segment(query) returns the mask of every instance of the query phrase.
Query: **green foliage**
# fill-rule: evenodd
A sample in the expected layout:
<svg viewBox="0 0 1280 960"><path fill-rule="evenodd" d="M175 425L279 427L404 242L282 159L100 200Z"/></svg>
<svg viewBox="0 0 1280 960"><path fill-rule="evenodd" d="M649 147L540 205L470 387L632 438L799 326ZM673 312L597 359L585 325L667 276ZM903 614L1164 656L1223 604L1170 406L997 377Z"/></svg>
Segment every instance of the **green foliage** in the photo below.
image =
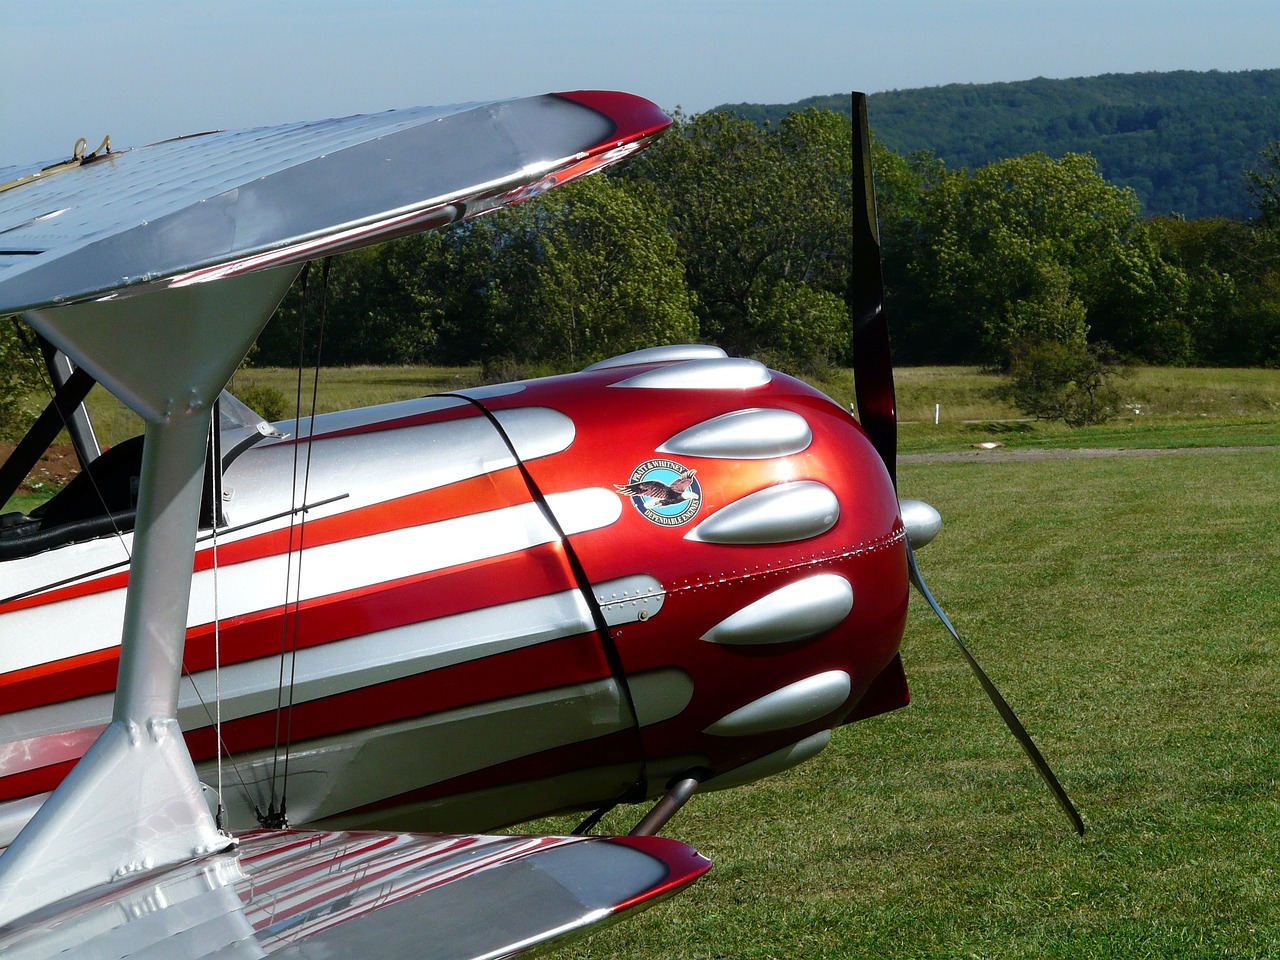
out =
<svg viewBox="0 0 1280 960"><path fill-rule="evenodd" d="M698 339L697 328L675 242L666 232L661 202L646 185L622 183L595 176L542 197L444 231L414 237L333 258L326 302L296 286L261 340L254 363L284 365L297 361L299 330L308 329L307 362L313 362L321 312L325 319L324 364L413 364L429 358L450 364L489 361L516 353L524 360L580 365L641 346ZM314 270L310 282L319 286Z"/></svg>
<svg viewBox="0 0 1280 960"><path fill-rule="evenodd" d="M1031 336L1018 341L1011 354L1010 382L998 389L1001 396L1009 400L1025 413L1038 419L1061 420L1072 428L1107 422L1117 415L1121 396L1114 384L1114 376L1124 371L1115 353L1105 344L1087 344L1080 340L1064 341Z"/></svg>
<svg viewBox="0 0 1280 960"><path fill-rule="evenodd" d="M259 339L253 362L265 365L297 364L299 336L303 337L307 349L305 360L312 363L317 348L326 362L341 365L357 363L396 364L421 363L433 354L441 306L424 251L434 243L429 234L378 247L366 248L331 259L327 286L324 290L323 264L313 264L304 282L295 283L269 327Z"/></svg>
<svg viewBox="0 0 1280 960"><path fill-rule="evenodd" d="M839 362L849 349L850 335L848 312L844 301L832 293L782 279L769 288L763 300L749 302L747 324L756 345L754 355L771 366L798 375L820 372Z"/></svg>
<svg viewBox="0 0 1280 960"><path fill-rule="evenodd" d="M1189 362L1208 365L1280 367L1280 249L1275 232L1256 225L1220 218L1192 221L1164 217L1146 225L1163 258L1177 267L1185 278L1186 293L1182 316L1190 339ZM1149 356L1124 344L1134 355Z"/></svg>
<svg viewBox="0 0 1280 960"><path fill-rule="evenodd" d="M236 396L251 409L268 422L281 421L291 414L291 405L283 391L272 386L261 384L247 383L237 389Z"/></svg>
<svg viewBox="0 0 1280 960"><path fill-rule="evenodd" d="M1198 307L1192 295L1209 291L1196 289L1184 269L1166 259L1145 225L1133 232L1128 242L1116 247L1110 263L1097 273L1093 288L1090 314L1090 338L1109 342L1124 353L1155 363L1183 365L1196 359L1193 335Z"/></svg>
<svg viewBox="0 0 1280 960"><path fill-rule="evenodd" d="M616 355L647 346L691 342L698 338L698 327L674 239L665 231L663 204L642 184L617 184L601 176L572 184L543 198L539 208L526 208L541 228L537 235L538 253L528 298L520 306L512 330L527 357L564 360L573 369Z"/></svg>
<svg viewBox="0 0 1280 960"><path fill-rule="evenodd" d="M1015 344L1028 337L1071 344L1106 341L1126 356L1149 363L1280 366L1280 140L1279 71L1157 74L895 91L870 98L882 250L895 358L905 362L1009 364ZM732 111L677 117L672 131L617 171L444 230L337 257L295 286L255 347L255 365L332 365L477 364L490 371L564 369L639 347L698 339L800 374L820 373L848 359L851 188L849 98L842 95L805 101L801 111L740 105ZM1141 218L1153 195L1193 199L1185 212L1215 208L1206 185L1215 178L1252 197L1255 219ZM14 422L13 399L25 394L10 338L0 341L0 430ZM1131 176L1117 174L1111 151L1121 143L1147 165ZM1197 153L1190 160L1159 152L1173 143Z"/></svg>
<svg viewBox="0 0 1280 960"><path fill-rule="evenodd" d="M1280 139L1270 143L1260 151L1259 166L1245 170L1246 185L1253 205L1258 213L1259 226L1267 230L1275 231L1280 230Z"/></svg>
<svg viewBox="0 0 1280 960"><path fill-rule="evenodd" d="M448 363L569 369L636 347L698 339L794 372L812 373L847 360L847 286L851 263L849 119L836 113L806 110L765 126L724 112L677 118L672 131L621 169L452 228L333 259L327 299L313 269L308 295L298 285L260 341L255 364L295 364L298 333L306 327L306 362L313 360L325 317L323 363L336 364ZM931 151L898 156L877 140L873 143L884 268L895 358L906 363L1009 363L1013 345L1028 337L1074 343L1106 341L1128 357L1161 364L1280 365L1280 232L1264 215L1252 223L1141 218L1136 192L1105 180L1093 156L1028 154L952 171ZM1262 197L1271 181L1256 171L1254 186Z"/></svg>
<svg viewBox="0 0 1280 960"><path fill-rule="evenodd" d="M703 337L738 355L767 350L800 366L844 348L830 336L831 309L846 291L851 243L849 146L851 129L848 119L834 114L809 111L792 115L767 129L721 112L677 119L675 129L625 168L624 177L651 182L668 205L670 230L679 244L689 285L697 298L696 312ZM801 315L811 315L818 323L810 330L804 327ZM774 320L784 323L786 330L767 330Z"/></svg>
<svg viewBox="0 0 1280 960"><path fill-rule="evenodd" d="M1039 78L1015 83L958 84L871 94L867 103L875 131L891 149L908 153L928 148L953 167L975 168L1029 153L1043 152L1055 157L1071 153L1089 153L1097 159L1100 173L1115 185L1133 188L1147 214L1179 213L1188 217L1229 216L1242 219L1250 215L1250 198L1239 173L1280 130L1280 69L1233 72L1155 72L1062 79ZM846 92L782 105L739 104L724 108L756 122L776 121L791 111L816 108L850 114L850 99Z"/></svg>
<svg viewBox="0 0 1280 960"><path fill-rule="evenodd" d="M1007 365L1014 344L1027 338L1083 343L1091 327L1136 329L1171 310L1166 299L1177 295L1164 280L1173 272L1144 234L1133 192L1116 187L1099 176L1092 158L1073 154L1057 160L1037 154L994 163L975 171L946 172L927 156L916 160L917 188L903 186L913 170L897 167L887 215L898 219L885 230L886 275L898 354L909 361L977 361Z"/></svg>
<svg viewBox="0 0 1280 960"><path fill-rule="evenodd" d="M15 318L0 318L0 440L19 440L36 412L30 406L30 393L41 385L38 355L29 349L23 338L19 336L19 320Z"/></svg>

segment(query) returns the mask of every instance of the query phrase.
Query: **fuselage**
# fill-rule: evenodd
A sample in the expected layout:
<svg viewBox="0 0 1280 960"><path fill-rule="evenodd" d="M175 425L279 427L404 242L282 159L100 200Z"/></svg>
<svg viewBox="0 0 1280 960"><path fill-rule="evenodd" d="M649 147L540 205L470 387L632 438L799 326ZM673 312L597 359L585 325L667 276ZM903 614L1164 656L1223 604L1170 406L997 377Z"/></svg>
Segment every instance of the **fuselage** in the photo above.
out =
<svg viewBox="0 0 1280 960"><path fill-rule="evenodd" d="M693 774L710 788L734 786L786 768L823 749L835 725L902 705L908 696L897 654L908 604L904 534L892 483L860 427L840 406L808 386L756 364L693 348L627 357L577 373L275 424L280 437L224 431L220 523L200 531L179 717L203 783L220 784L229 826L244 829L285 800L293 824L477 831L551 813L655 796L674 778ZM67 543L0 563L0 837L3 842L68 770L111 716L131 533Z"/></svg>

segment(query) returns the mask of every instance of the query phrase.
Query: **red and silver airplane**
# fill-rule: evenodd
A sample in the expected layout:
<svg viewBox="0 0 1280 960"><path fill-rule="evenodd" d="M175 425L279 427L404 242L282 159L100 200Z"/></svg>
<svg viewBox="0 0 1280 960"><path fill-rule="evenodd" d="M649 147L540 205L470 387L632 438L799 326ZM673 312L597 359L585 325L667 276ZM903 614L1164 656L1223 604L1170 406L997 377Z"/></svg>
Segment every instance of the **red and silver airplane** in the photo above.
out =
<svg viewBox="0 0 1280 960"><path fill-rule="evenodd" d="M0 498L7 498L65 424L86 468L42 508L0 519L0 880L0 953L41 957L78 944L86 956L146 956L173 929L186 938L174 956L316 955L388 930L389 956L507 956L674 893L710 866L694 850L653 835L694 791L739 786L794 765L824 749L835 726L905 705L908 693L899 656L910 580L923 590L911 553L938 532L936 512L895 495L893 400L869 179L855 225L866 260L854 285L859 421L800 381L708 346L663 346L615 358L577 373L269 424L221 390L305 261L476 216L607 166L641 148L671 122L647 100L598 90L186 138L15 175L0 190L0 315L18 312L40 337L58 393L0 472ZM547 814L658 800L628 838L481 837L474 834ZM81 401L96 381L143 417L146 434L99 453ZM1079 817L973 658L969 661L1079 829ZM540 904L532 913L506 909L513 896ZM463 831L449 837L384 831Z"/></svg>

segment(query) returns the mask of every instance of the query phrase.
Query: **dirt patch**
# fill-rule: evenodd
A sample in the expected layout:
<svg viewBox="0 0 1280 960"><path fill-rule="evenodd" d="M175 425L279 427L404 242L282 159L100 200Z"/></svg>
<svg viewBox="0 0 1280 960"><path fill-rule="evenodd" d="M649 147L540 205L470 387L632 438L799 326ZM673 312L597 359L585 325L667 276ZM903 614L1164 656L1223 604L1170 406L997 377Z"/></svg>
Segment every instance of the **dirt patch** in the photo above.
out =
<svg viewBox="0 0 1280 960"><path fill-rule="evenodd" d="M24 494L31 494L47 489L51 486L56 489L63 486L79 473L80 466L73 447L70 443L54 445L43 454L17 492ZM15 448L15 444L0 441L0 463L5 462Z"/></svg>
<svg viewBox="0 0 1280 960"><path fill-rule="evenodd" d="M1112 457L1140 457L1193 454L1231 453L1272 448L1259 446L1219 446L1212 447L1156 448L1075 448L1053 449L976 449L960 451L900 455L897 459L898 463L927 463L960 462L991 463L1041 460L1086 459Z"/></svg>

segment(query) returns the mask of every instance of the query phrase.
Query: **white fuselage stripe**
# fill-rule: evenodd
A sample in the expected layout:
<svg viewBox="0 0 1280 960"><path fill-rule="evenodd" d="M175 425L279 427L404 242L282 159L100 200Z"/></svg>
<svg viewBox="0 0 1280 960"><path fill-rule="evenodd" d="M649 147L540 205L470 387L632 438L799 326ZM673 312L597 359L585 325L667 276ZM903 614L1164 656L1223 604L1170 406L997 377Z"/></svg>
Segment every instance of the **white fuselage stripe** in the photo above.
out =
<svg viewBox="0 0 1280 960"><path fill-rule="evenodd" d="M494 606L407 625L300 650L286 664L285 684L289 684L289 662L293 668L290 701L296 704L311 701L593 630L590 611L578 590ZM229 720L274 710L279 702L277 657L227 666L221 670L222 719ZM210 724L201 702L212 703L214 690L214 671L208 670L183 678L180 700L180 722L186 731Z"/></svg>
<svg viewBox="0 0 1280 960"><path fill-rule="evenodd" d="M305 601L509 554L553 541L556 534L535 503L524 504L304 549L300 554L280 554L221 567L218 571L219 616L226 620L300 600ZM118 644L126 590L119 588L0 615L0 674L109 648ZM547 501L566 535L608 526L621 516L621 498L600 487L549 495ZM189 626L213 622L212 570L196 574L188 617ZM68 623L78 624L78 630L67 630Z"/></svg>

